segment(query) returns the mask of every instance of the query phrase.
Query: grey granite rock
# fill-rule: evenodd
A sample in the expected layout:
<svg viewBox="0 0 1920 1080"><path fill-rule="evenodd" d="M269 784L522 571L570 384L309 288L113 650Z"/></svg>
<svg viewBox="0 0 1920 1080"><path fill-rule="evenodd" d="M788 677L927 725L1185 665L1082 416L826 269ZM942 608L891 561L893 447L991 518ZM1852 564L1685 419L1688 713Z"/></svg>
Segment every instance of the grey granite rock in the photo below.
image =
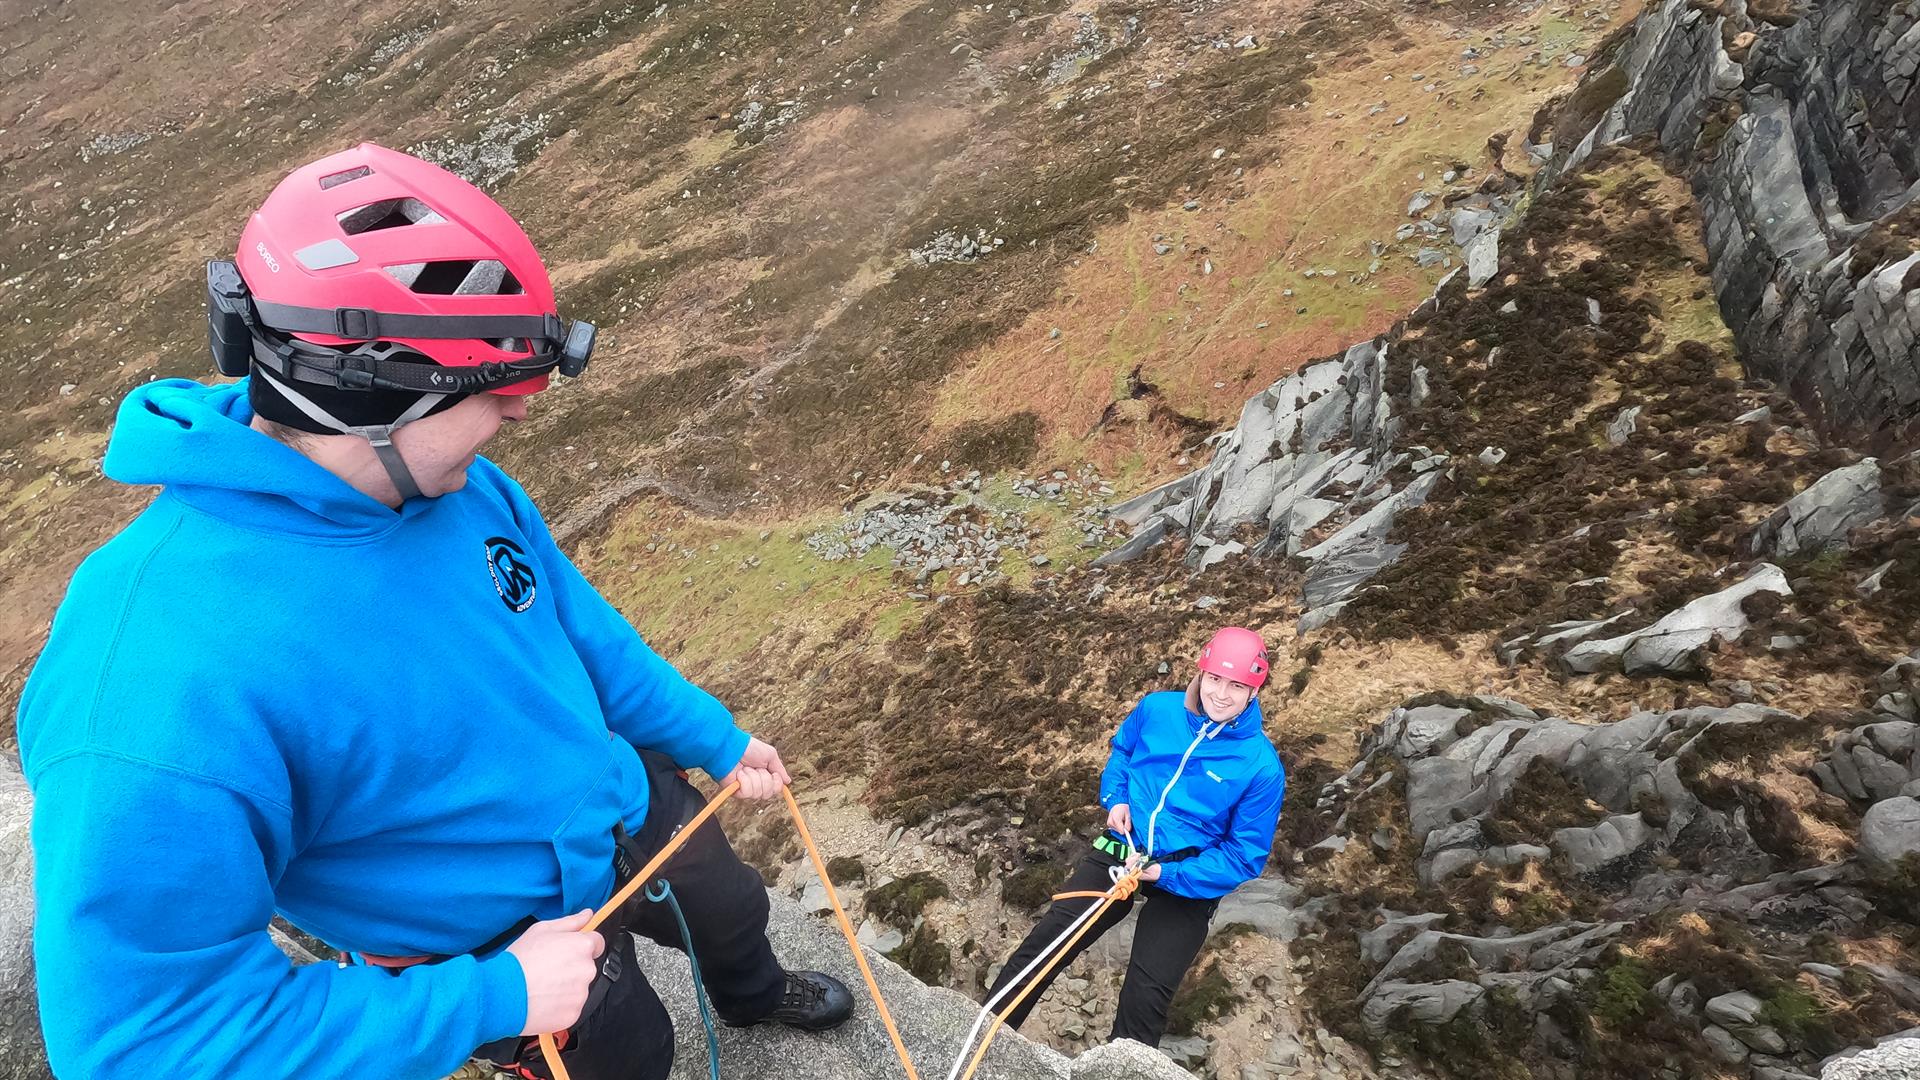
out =
<svg viewBox="0 0 1920 1080"><path fill-rule="evenodd" d="M1126 543L1094 560L1097 567L1129 560L1173 535L1189 539L1188 562L1203 571L1237 530L1250 526L1265 528L1266 537L1251 550L1255 556L1296 555L1310 564L1301 588L1306 610L1298 624L1302 632L1327 624L1362 585L1404 553L1404 545L1387 540L1398 516L1423 504L1450 475L1443 458L1421 449L1411 453L1394 445L1401 428L1386 382L1390 341L1382 338L1355 344L1341 354L1308 363L1247 401L1236 426L1211 438L1212 460L1188 475L1110 508L1111 516L1135 530ZM1460 299L1456 275L1449 274L1422 309ZM1396 469L1412 459L1414 478L1401 483Z"/></svg>
<svg viewBox="0 0 1920 1080"><path fill-rule="evenodd" d="M1882 864L1894 864L1913 856L1920 856L1920 800L1905 795L1880 801L1868 809L1861 822L1860 852L1863 858Z"/></svg>
<svg viewBox="0 0 1920 1080"><path fill-rule="evenodd" d="M1444 922L1448 916L1442 913L1427 913L1418 915L1389 917L1381 926L1362 933L1359 938L1362 955L1371 963L1384 964L1398 949L1405 939Z"/></svg>
<svg viewBox="0 0 1920 1080"><path fill-rule="evenodd" d="M1744 1063L1750 1055L1750 1050L1744 1043L1724 1028L1711 1024L1702 1029L1702 1035L1716 1057L1727 1064L1737 1065Z"/></svg>
<svg viewBox="0 0 1920 1080"><path fill-rule="evenodd" d="M32 797L16 763L0 755L0 1063L0 1078L7 1080L46 1080L50 1075L41 1036L35 990L32 933L34 911L32 857L29 837Z"/></svg>
<svg viewBox="0 0 1920 1080"><path fill-rule="evenodd" d="M1821 1080L1912 1080L1920 1075L1920 1036L1890 1040L1851 1056L1832 1061L1825 1065L1820 1075Z"/></svg>
<svg viewBox="0 0 1920 1080"><path fill-rule="evenodd" d="M1248 925L1261 932L1284 940L1293 938L1297 930L1299 917L1293 906L1300 888L1276 876L1269 875L1246 882L1222 898L1214 914L1214 925L1218 927L1238 923Z"/></svg>
<svg viewBox="0 0 1920 1080"><path fill-rule="evenodd" d="M1456 727L1461 718L1469 715L1469 710L1445 706L1433 705L1405 710L1402 732L1394 748L1396 755L1404 760L1411 760L1446 748L1458 738Z"/></svg>
<svg viewBox="0 0 1920 1080"><path fill-rule="evenodd" d="M773 893L769 933L776 953L787 966L827 971L855 988L855 1015L846 1025L828 1034L810 1034L776 1025L719 1030L723 1072L730 1076L804 1075L847 1080L898 1080L900 1065L841 936L829 921L808 916L792 901ZM926 986L883 957L868 952L868 958L911 1055L923 1073L932 1073L949 1063L979 1012L978 1004L954 991ZM674 1017L677 1035L675 1080L703 1080L707 1074L705 1037L694 1002L692 981L685 955L644 941L637 943L641 966ZM995 1040L978 1075L1013 1080L1082 1076L1070 1059L1005 1030ZM1191 1076L1159 1054L1155 1062L1124 1050L1097 1052L1085 1075L1106 1080L1186 1080Z"/></svg>
<svg viewBox="0 0 1920 1080"><path fill-rule="evenodd" d="M1638 419L1642 411L1642 406L1631 406L1620 411L1608 425L1606 431L1608 442L1615 446L1624 445L1638 429Z"/></svg>
<svg viewBox="0 0 1920 1080"><path fill-rule="evenodd" d="M1498 271L1499 259L1498 249L1500 229L1496 226L1490 226L1481 230L1466 247L1464 252L1468 271L1468 285L1473 288L1479 288L1492 280Z"/></svg>
<svg viewBox="0 0 1920 1080"><path fill-rule="evenodd" d="M1362 1022L1375 1036L1402 1024L1440 1024L1450 1020L1463 1009L1479 1000L1486 991L1478 984L1456 980L1431 983L1388 982L1373 988L1362 1009Z"/></svg>
<svg viewBox="0 0 1920 1080"><path fill-rule="evenodd" d="M1912 442L1920 433L1915 405L1920 403L1920 307L1908 285L1906 258L1869 266L1851 256L1868 228L1907 207L1920 193L1912 184L1920 135L1911 98L1915 10L1866 0L1838 0L1800 8L1791 27L1757 23L1741 3L1703 9L1685 0L1662 0L1647 7L1610 63L1624 77L1625 90L1588 130L1555 130L1555 145L1570 148L1544 166L1536 182L1548 185L1604 145L1647 137L1686 167L1702 214L1718 304L1750 372L1779 381L1830 436L1874 444ZM1725 46L1749 30L1760 40L1734 58Z"/></svg>
<svg viewBox="0 0 1920 1080"><path fill-rule="evenodd" d="M1590 828L1564 828L1553 833L1553 846L1566 855L1570 868L1577 874L1588 875L1602 872L1619 860L1630 857L1658 839L1659 833L1646 825L1641 814L1615 815Z"/></svg>
<svg viewBox="0 0 1920 1080"><path fill-rule="evenodd" d="M1755 527L1747 543L1752 552L1786 560L1804 554L1815 554L1829 547L1844 545L1850 531L1880 518L1884 513L1880 467L1876 459L1868 458L1858 463L1831 471L1789 501Z"/></svg>
<svg viewBox="0 0 1920 1080"><path fill-rule="evenodd" d="M1705 1003L1705 1013L1710 1020L1732 1034L1753 1051L1770 1054L1784 1054L1788 1047L1779 1032L1763 1022L1764 1003L1756 996L1743 990L1712 998Z"/></svg>
<svg viewBox="0 0 1920 1080"><path fill-rule="evenodd" d="M1686 674L1697 670L1697 653L1713 640L1738 641L1750 623L1740 602L1761 590L1791 596L1784 572L1770 564L1761 564L1741 581L1718 592L1702 597L1663 617L1651 627L1612 638L1579 642L1564 655L1561 662L1574 673L1593 673L1617 665L1627 674Z"/></svg>
<svg viewBox="0 0 1920 1080"><path fill-rule="evenodd" d="M1071 1063L1070 1080L1190 1080L1192 1073L1176 1065L1167 1055L1134 1040L1124 1039L1091 1048Z"/></svg>

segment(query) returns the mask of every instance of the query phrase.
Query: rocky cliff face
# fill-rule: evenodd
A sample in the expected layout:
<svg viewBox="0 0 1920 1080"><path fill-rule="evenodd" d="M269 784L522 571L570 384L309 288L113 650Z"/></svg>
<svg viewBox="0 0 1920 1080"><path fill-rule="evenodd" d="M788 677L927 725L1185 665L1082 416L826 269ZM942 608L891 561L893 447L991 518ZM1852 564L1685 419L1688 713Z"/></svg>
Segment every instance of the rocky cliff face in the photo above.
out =
<svg viewBox="0 0 1920 1080"><path fill-rule="evenodd" d="M1405 550L1385 540L1398 512L1420 505L1440 479L1445 459L1396 449L1395 436L1402 426L1384 389L1389 344L1380 340L1357 344L1340 356L1308 364L1248 402L1236 427L1218 438L1211 462L1191 474L1120 505L1114 515L1136 529L1129 541L1100 559L1104 566L1126 561L1175 532L1190 538L1189 562L1200 570L1234 554L1298 556L1312 564L1302 587L1308 610L1300 625L1309 630L1336 614L1351 591ZM1417 474L1397 485L1387 474L1406 465Z"/></svg>
<svg viewBox="0 0 1920 1080"><path fill-rule="evenodd" d="M1908 93L1920 68L1920 4L1846 0L1796 12L1790 3L1666 0L1648 10L1556 108L1543 110L1523 144L1540 169L1532 180L1541 193L1581 170L1599 151L1628 141L1657 150L1668 168L1687 179L1696 202L1715 298L1745 371L1783 385L1825 438L1880 451L1910 449L1920 437L1920 143L1920 96ZM1191 475L1115 508L1136 530L1134 542L1108 556L1109 563L1130 557L1172 532L1192 539L1191 564L1204 567L1244 548L1229 535L1249 523L1265 527L1258 552L1303 556L1314 564L1303 630L1323 623L1352 588L1400 554L1384 537L1398 511L1420 505L1439 475L1382 495L1377 483L1395 459L1393 405L1380 380L1386 350L1406 329L1399 326L1381 338L1305 367L1248 402L1237 428L1217 437L1215 459ZM1428 305L1446 303L1449 285L1483 286L1498 265L1499 221L1474 217L1466 234L1467 282L1445 281ZM1302 548L1301 536L1327 519L1343 526L1331 543ZM1434 217L1457 221L1457 209L1466 193L1456 189ZM1416 407L1427 393L1422 372L1401 391ZM1416 218L1435 202L1424 196L1408 207ZM1623 417L1620 439L1632 431L1633 417Z"/></svg>
<svg viewBox="0 0 1920 1080"><path fill-rule="evenodd" d="M1625 139L1648 139L1688 174L1705 224L1716 296L1748 370L1785 384L1831 437L1882 447L1911 445L1920 434L1920 273L1915 241L1920 219L1913 202L1920 170L1920 96L1910 93L1920 65L1920 4L1849 0L1809 5L1773 0L1666 0L1645 13L1608 68L1594 70L1544 135L1560 150L1548 177L1576 168L1596 149Z"/></svg>
<svg viewBox="0 0 1920 1080"><path fill-rule="evenodd" d="M1550 717L1504 697L1432 697L1395 710L1367 736L1360 762L1320 792L1318 810L1337 815L1333 836L1318 850L1343 856L1354 885L1321 898L1329 933L1358 955L1315 971L1321 1004L1383 1046L1404 1041L1455 1067L1473 1060L1502 1076L1692 1075L1708 1061L1765 1080L1816 1074L1822 1059L1915 1019L1920 1009L1920 979L1875 952L1882 933L1897 951L1901 923L1910 919L1916 847L1910 790L1918 790L1908 658L1883 675L1888 712L1835 732L1822 721L1755 704L1640 712L1612 723ZM1867 807L1855 856L1832 825L1844 819L1839 801ZM1785 762L1797 753L1812 759L1819 789ZM1675 1044L1701 1047L1699 1065L1675 1059Z"/></svg>

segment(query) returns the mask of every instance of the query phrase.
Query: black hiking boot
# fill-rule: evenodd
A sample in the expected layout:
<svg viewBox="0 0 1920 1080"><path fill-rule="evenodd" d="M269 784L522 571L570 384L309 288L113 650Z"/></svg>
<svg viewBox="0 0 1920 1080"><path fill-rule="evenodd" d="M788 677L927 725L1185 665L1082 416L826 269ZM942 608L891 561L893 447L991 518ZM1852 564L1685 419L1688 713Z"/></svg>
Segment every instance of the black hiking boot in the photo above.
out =
<svg viewBox="0 0 1920 1080"><path fill-rule="evenodd" d="M852 997L846 986L834 977L815 971L786 971L786 986L779 1005L768 1014L755 1020L739 1021L722 1017L724 1023L731 1027L744 1027L759 1023L778 1022L809 1031L823 1031L839 1026L849 1017L852 1009Z"/></svg>

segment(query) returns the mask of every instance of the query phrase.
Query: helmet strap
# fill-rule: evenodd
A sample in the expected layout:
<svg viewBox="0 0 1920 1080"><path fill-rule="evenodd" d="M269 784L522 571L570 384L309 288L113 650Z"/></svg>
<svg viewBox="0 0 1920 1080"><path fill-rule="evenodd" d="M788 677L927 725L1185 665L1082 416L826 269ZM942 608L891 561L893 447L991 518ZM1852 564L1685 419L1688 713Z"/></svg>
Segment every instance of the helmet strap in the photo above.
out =
<svg viewBox="0 0 1920 1080"><path fill-rule="evenodd" d="M423 417L449 395L424 393L418 400L391 423L374 425L349 425L262 367L256 364L255 375L266 379L292 405L317 424L338 433L359 436L370 444L402 501L420 496L422 492L401 454L392 442L392 434L405 425Z"/></svg>
<svg viewBox="0 0 1920 1080"><path fill-rule="evenodd" d="M397 491L402 501L419 496L421 492L403 458L391 441L393 424L353 429L353 433L365 438L371 445Z"/></svg>

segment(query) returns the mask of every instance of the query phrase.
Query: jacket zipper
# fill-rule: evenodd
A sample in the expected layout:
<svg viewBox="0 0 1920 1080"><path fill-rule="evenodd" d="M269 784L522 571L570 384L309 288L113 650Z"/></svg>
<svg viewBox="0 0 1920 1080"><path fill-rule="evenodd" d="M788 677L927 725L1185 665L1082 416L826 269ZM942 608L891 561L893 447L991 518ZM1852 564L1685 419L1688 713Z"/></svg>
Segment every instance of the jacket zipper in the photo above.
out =
<svg viewBox="0 0 1920 1080"><path fill-rule="evenodd" d="M1208 731L1208 724L1203 720L1200 731L1184 753L1169 782L1160 794L1158 803L1150 816L1147 837L1146 853L1149 860L1153 857L1157 819L1174 787L1178 782L1191 755L1201 742L1215 735L1226 726L1225 722L1214 725L1212 732Z"/></svg>

